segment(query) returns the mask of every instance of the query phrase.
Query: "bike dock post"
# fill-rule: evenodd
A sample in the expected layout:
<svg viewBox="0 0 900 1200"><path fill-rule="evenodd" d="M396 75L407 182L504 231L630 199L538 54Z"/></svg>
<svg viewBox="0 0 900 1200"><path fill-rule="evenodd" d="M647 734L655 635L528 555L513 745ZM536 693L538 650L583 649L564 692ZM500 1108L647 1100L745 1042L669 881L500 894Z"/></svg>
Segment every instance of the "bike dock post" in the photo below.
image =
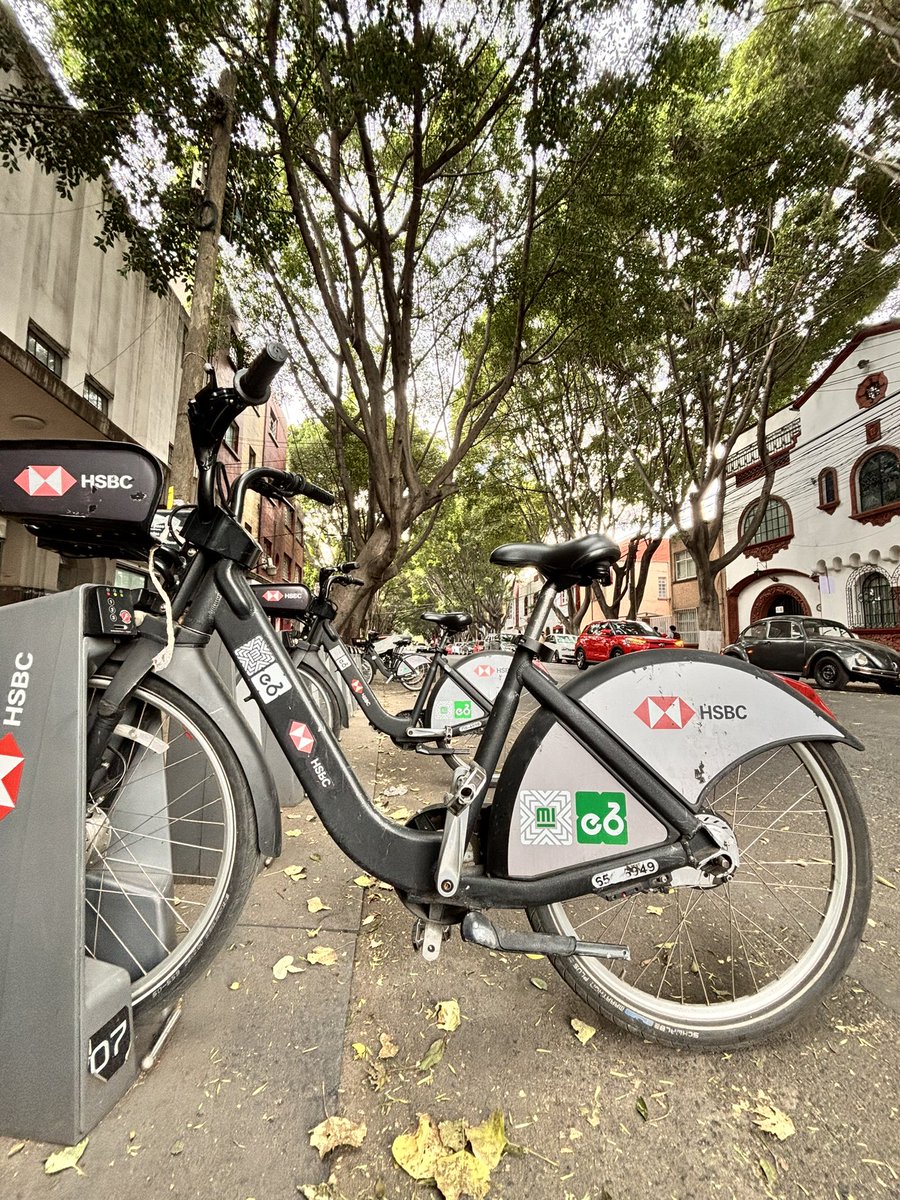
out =
<svg viewBox="0 0 900 1200"><path fill-rule="evenodd" d="M80 1140L114 1105L136 1077L136 1053L132 1044L131 982L127 969L86 955L86 824L85 737L88 681L92 657L104 642L86 635L86 603L99 590L91 585L0 608L0 1134L71 1145Z"/></svg>

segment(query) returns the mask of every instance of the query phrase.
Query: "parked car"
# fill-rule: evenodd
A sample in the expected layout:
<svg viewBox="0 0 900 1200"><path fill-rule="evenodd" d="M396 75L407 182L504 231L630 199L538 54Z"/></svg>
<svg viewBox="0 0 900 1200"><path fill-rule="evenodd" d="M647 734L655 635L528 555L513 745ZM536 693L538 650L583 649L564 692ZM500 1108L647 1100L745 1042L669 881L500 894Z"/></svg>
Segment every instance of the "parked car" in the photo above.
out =
<svg viewBox="0 0 900 1200"><path fill-rule="evenodd" d="M781 616L761 620L743 630L735 642L726 647L723 652L781 674L814 679L818 686L825 689L840 689L850 681L877 682L884 692L900 693L900 654L884 644L860 638L840 622L811 617Z"/></svg>
<svg viewBox="0 0 900 1200"><path fill-rule="evenodd" d="M542 645L547 648L546 653L547 661L558 663L563 662L574 663L576 638L575 634L557 633L547 635L542 640Z"/></svg>
<svg viewBox="0 0 900 1200"><path fill-rule="evenodd" d="M579 669L584 670L591 663L601 662L628 653L653 649L682 647L682 640L655 633L651 627L640 621L630 620L607 620L590 623L578 636L574 651L574 660Z"/></svg>

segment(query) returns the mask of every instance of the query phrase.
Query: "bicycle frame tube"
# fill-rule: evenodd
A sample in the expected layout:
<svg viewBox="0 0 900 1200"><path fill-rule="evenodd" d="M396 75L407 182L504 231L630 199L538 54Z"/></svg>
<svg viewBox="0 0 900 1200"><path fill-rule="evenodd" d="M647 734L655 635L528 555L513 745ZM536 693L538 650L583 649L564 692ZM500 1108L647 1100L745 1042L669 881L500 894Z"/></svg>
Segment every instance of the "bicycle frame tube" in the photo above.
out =
<svg viewBox="0 0 900 1200"><path fill-rule="evenodd" d="M330 836L344 852L364 869L419 901L436 901L435 876L441 834L413 829L388 820L371 804L331 732L316 711L280 641L240 571L232 562L220 561L201 584L190 615L215 628L256 698L263 714ZM498 696L477 756L482 765L494 769L523 685L528 687L588 749L625 780L643 779L650 789L638 788L652 810L663 795L662 819L668 809L664 786L602 725L561 694L529 663L530 651L520 645L504 688ZM454 902L463 907L522 907L591 893L596 864L587 863L535 879L496 879L485 876L480 866L465 873ZM689 852L680 840L653 850L662 873L687 863ZM673 797L682 809L676 828L697 824L685 805Z"/></svg>

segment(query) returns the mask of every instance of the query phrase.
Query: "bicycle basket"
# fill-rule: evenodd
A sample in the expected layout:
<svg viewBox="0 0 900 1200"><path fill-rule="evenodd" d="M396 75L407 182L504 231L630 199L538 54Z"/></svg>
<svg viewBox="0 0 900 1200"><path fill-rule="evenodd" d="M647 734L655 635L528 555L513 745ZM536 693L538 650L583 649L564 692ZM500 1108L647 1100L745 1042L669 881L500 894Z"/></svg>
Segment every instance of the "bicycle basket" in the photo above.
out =
<svg viewBox="0 0 900 1200"><path fill-rule="evenodd" d="M44 548L73 557L145 557L151 546L150 526L163 486L163 467L156 458L135 444L95 441L27 440L4 442L0 447L0 513L22 522Z"/></svg>

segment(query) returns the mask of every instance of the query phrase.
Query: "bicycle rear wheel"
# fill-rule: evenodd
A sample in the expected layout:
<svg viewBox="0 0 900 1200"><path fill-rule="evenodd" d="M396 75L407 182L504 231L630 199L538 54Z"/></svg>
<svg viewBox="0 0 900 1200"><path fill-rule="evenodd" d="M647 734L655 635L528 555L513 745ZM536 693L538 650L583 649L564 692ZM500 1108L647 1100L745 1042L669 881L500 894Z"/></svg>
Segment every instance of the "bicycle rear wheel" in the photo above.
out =
<svg viewBox="0 0 900 1200"><path fill-rule="evenodd" d="M640 893L618 901L589 896L528 910L534 929L630 946L630 962L572 957L552 960L559 974L595 1011L643 1039L720 1048L737 1046L774 1033L824 996L850 963L865 926L871 888L871 860L867 830L854 786L835 749L826 743L800 743L764 750L731 770L714 788L704 808L724 818L736 835L741 863L732 881L715 888L679 887L663 895Z"/></svg>
<svg viewBox="0 0 900 1200"><path fill-rule="evenodd" d="M398 680L407 690L415 692L420 689L424 680L429 660L419 653L407 655L399 655L397 664L396 675Z"/></svg>
<svg viewBox="0 0 900 1200"><path fill-rule="evenodd" d="M145 1011L170 1002L207 968L239 916L258 866L255 815L247 781L235 754L211 718L190 699L161 680L149 678L135 691L106 751L102 776L89 791L86 818L86 954L124 967L132 978L132 1006ZM89 720L110 680L96 677L89 683Z"/></svg>

